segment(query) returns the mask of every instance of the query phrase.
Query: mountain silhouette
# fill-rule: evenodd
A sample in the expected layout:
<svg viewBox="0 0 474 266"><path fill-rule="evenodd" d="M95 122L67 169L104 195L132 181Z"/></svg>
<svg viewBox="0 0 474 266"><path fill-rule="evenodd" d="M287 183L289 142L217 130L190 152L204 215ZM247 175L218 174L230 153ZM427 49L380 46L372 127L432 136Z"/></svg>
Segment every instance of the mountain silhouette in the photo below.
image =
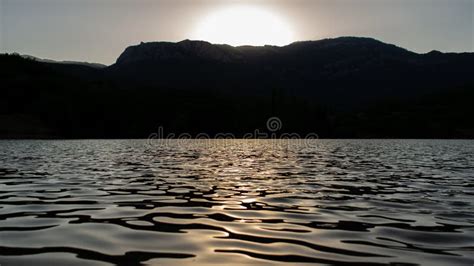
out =
<svg viewBox="0 0 474 266"><path fill-rule="evenodd" d="M160 125L172 132L206 133L227 132L241 134L265 127L266 117L279 116L285 124L282 131L299 133L314 132L323 137L437 138L474 138L474 126L468 116L474 114L472 105L474 90L474 53L444 53L437 51L420 54L370 38L342 37L315 41L297 42L284 47L268 46L263 47L218 45L202 41L162 42L144 43L126 48L113 65L106 67L81 63L56 63L10 55L0 55L0 64L4 97L0 102L1 137L146 137Z"/></svg>
<svg viewBox="0 0 474 266"><path fill-rule="evenodd" d="M443 88L465 86L472 82L474 57L473 53L455 54L432 53L420 54L411 52L399 47L368 38L343 37L318 41L297 42L283 47L267 46L263 47L216 45L201 41L184 41L177 43L145 43L127 48L114 65L110 66L106 71L112 76L121 80L172 88L211 88L222 91L228 90L232 94L253 94L264 88L272 87L282 90L291 90L300 96L319 96L327 100L357 104L357 102L344 100L353 98L372 99L384 96L402 96L406 94L419 94L425 92L431 93Z"/></svg>

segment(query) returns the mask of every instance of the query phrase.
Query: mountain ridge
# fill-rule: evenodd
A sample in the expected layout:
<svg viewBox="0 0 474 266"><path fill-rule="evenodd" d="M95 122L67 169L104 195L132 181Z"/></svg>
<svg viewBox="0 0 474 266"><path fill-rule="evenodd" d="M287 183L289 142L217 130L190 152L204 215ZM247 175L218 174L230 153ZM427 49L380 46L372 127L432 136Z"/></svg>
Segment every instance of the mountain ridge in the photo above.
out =
<svg viewBox="0 0 474 266"><path fill-rule="evenodd" d="M246 94L253 94L263 87L275 87L285 90L294 90L296 94L308 96L324 95L325 99L333 101L338 100L336 91L360 98L362 93L371 96L389 96L386 94L408 93L411 89L416 95L424 85L432 89L449 86L463 86L472 81L473 71L474 53L465 53L459 54L434 52L425 54L418 54L392 44L388 44L372 38L350 37L341 37L314 41L296 42L286 46L234 46L214 44L208 42L185 40L177 43L163 42L142 43L128 48L121 54L116 63L106 68L106 74L112 78L135 84L143 84L171 88L204 88ZM357 87L359 95L346 88L350 86Z"/></svg>
<svg viewBox="0 0 474 266"><path fill-rule="evenodd" d="M193 43L197 44L200 43L223 48L242 50L253 50L263 48L277 49L295 46L321 43L342 40L368 40L377 43L393 47L398 49L403 50L415 55L473 55L474 52L445 52L437 50L433 50L423 53L415 52L397 45L381 41L377 39L370 37L342 36L341 37L331 38L327 38L316 40L308 40L296 41L290 44L282 46L270 45L257 46L251 45L246 45L234 46L227 44L217 44L202 40L193 40L187 39L177 42L164 41L142 42L139 44L127 46L124 50L117 58L115 62L108 65L101 63L80 61L66 60L55 60L37 57L32 55L15 53L10 53L13 55L18 55L24 58L41 62L48 63L82 65L97 68L105 68L113 66L120 58L129 49L137 48L143 45L173 45L189 43ZM8 55L8 53L0 53L0 55Z"/></svg>
<svg viewBox="0 0 474 266"><path fill-rule="evenodd" d="M241 46L233 46L225 44L215 44L205 41L187 39L179 42L153 42L143 43L127 47L123 53L118 58L115 64L122 64L130 62L155 60L164 59L164 60L171 59L176 55L180 59L186 55L190 56L205 57L212 60L227 62L231 61L230 59L242 60L243 54L250 50L257 51L257 50L269 52L286 53L290 52L294 48L301 48L301 46L317 48L318 49L330 48L331 46L351 44L355 46L363 44L376 45L389 47L394 50L402 51L417 54L392 44L385 43L372 38L362 37L340 37L338 38L332 38L310 41L298 41L285 46L274 46L272 45L258 46L245 45ZM144 56L128 61L128 57L136 56L138 52L142 52ZM162 54L162 52L170 52L167 54ZM158 53L155 54L151 53L154 51ZM178 52L183 53L177 55Z"/></svg>
<svg viewBox="0 0 474 266"><path fill-rule="evenodd" d="M312 47L315 49L323 49L332 48L336 46L346 46L360 47L364 45L370 48L378 47L380 48L389 49L393 52L403 53L414 56L433 55L467 55L474 54L473 52L442 52L435 50L425 53L420 53L414 52L399 46L368 37L363 37L343 36L343 37L315 40L297 41L284 46L276 46L272 45L256 46L249 45L233 46L226 44L214 44L206 41L198 40L191 40L187 39L179 42L145 42L127 47L121 55L120 54L115 63L111 65L118 64L127 63L126 57L136 55L136 52L145 48L149 52L154 49L162 52L171 50L175 52L179 51L190 55L207 56L211 51L234 55L237 59L241 59L241 54L251 50L264 50L283 53L288 52L295 48L308 47ZM139 59L147 60L162 59L158 53L158 58L152 54L147 54L151 57L143 57ZM210 59L222 59L222 57L210 55ZM172 58L173 53L166 55L168 59ZM224 57L224 59L229 59L229 57ZM230 60L221 60L225 62Z"/></svg>

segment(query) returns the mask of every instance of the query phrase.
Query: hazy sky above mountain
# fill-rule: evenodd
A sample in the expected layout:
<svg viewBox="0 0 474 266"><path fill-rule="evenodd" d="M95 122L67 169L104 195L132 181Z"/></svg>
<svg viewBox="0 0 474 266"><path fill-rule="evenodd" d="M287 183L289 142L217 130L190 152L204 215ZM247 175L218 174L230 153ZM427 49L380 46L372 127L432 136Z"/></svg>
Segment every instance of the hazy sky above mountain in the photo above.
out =
<svg viewBox="0 0 474 266"><path fill-rule="evenodd" d="M219 42L228 40L233 44L249 43L259 45L263 38L268 38L270 44L282 44L289 40L313 40L330 37L347 36L362 36L373 37L418 52L427 52L431 50L452 51L474 51L474 24L473 20L474 0L242 0L238 1L226 0L0 0L0 52L15 52L32 55L43 58L97 62L111 64L127 46L142 42L157 41L179 41L185 39L195 39L203 36Z"/></svg>

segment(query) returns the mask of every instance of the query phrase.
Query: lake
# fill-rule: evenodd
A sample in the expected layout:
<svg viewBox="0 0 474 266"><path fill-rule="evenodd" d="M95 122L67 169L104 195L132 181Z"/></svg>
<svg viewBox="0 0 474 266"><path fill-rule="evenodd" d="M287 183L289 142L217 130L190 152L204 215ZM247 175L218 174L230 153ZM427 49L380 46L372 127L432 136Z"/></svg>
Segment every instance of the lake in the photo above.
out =
<svg viewBox="0 0 474 266"><path fill-rule="evenodd" d="M0 265L110 265L171 264L234 265L305 264L390 265L472 265L474 261L474 141L462 140L312 140L307 142L266 140L206 140L156 141L137 140L0 141Z"/></svg>

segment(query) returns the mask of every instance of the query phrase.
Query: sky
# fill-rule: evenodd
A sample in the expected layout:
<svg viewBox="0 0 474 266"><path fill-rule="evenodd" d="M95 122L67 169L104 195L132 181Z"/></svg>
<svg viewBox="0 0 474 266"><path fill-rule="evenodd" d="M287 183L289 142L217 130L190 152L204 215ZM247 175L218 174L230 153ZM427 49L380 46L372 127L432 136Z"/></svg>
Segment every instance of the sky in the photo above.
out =
<svg viewBox="0 0 474 266"><path fill-rule="evenodd" d="M259 45L268 40L267 44L282 45L293 41L314 40L344 36L358 36L371 37L421 53L437 50L445 52L474 52L474 0L0 0L0 53L13 52L51 59L83 61L112 64L126 47L142 42L161 41L180 41L186 39L207 39L212 42L225 42L236 45L245 44Z"/></svg>

